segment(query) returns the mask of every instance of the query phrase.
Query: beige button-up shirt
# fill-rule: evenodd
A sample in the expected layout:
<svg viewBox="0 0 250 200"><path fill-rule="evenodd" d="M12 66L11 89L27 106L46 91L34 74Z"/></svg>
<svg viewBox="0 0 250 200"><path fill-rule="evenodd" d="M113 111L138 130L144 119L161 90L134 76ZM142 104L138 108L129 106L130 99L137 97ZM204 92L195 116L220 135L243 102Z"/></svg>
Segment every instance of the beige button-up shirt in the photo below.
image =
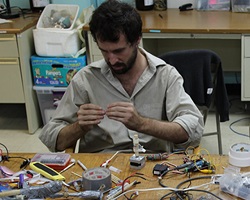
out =
<svg viewBox="0 0 250 200"><path fill-rule="evenodd" d="M140 143L147 151L158 152L170 152L175 148L185 148L189 146L195 146L199 145L203 132L204 127L203 118L200 112L194 104L188 94L185 93L183 86L183 79L174 67L167 64L163 61L142 49L150 65L142 74L131 96L128 95L119 81L113 74L104 60L97 61L83 68L74 76L65 93L53 117L48 124L45 125L39 137L44 144L52 151L56 151L56 142L59 131L65 126L77 120L77 112L80 104L91 103L99 105L105 110L109 103L121 101L128 102L132 102L140 115L150 118L166 121L173 121L180 124L188 133L189 137L187 142L180 144L176 144L142 133L138 133ZM132 151L134 131L128 129L121 123L106 117L82 138L81 137L79 151L80 152L118 151L117 150L129 149Z"/></svg>

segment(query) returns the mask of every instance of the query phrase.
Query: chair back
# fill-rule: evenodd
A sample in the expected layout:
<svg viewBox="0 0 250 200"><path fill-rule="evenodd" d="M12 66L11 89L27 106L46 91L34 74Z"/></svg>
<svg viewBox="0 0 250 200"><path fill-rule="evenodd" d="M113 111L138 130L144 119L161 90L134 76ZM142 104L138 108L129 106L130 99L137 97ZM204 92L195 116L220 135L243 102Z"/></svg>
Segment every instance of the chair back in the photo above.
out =
<svg viewBox="0 0 250 200"><path fill-rule="evenodd" d="M179 73L180 73L184 80L184 86L183 84L185 90L190 96L194 102L201 111L204 117L204 124L206 121L208 112L210 108L216 106L217 92L217 85L218 71L221 67L221 60L219 56L214 52L210 50L206 49L191 49L187 50L182 50L170 52L165 53L159 56L162 59L167 63L175 67Z"/></svg>

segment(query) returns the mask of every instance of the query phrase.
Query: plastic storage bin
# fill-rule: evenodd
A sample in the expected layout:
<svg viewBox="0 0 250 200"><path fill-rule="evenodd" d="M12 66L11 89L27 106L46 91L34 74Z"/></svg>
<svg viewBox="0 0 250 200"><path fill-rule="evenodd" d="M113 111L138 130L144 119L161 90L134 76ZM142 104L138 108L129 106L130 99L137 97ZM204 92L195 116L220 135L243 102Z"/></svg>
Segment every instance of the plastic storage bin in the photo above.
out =
<svg viewBox="0 0 250 200"><path fill-rule="evenodd" d="M79 5L50 4L45 7L39 19L36 27L33 31L33 35L36 54L40 56L61 57L74 57L81 47L81 41L79 35L79 31L75 28L76 20L78 15L79 9Z"/></svg>
<svg viewBox="0 0 250 200"><path fill-rule="evenodd" d="M63 96L64 92L65 92L67 87L47 87L37 86L33 86L33 88L36 92L38 99L38 101L42 118L43 124L43 125L47 124L52 117L60 101Z"/></svg>
<svg viewBox="0 0 250 200"><path fill-rule="evenodd" d="M232 12L250 12L250 0L231 0L232 8Z"/></svg>
<svg viewBox="0 0 250 200"><path fill-rule="evenodd" d="M73 57L80 50L81 46L81 40L80 40L78 31L76 29L68 31L49 30L39 29L34 29L33 32L34 42L36 54L40 56L62 57Z"/></svg>
<svg viewBox="0 0 250 200"><path fill-rule="evenodd" d="M230 0L197 0L197 6L196 4L197 10L209 10L228 11L230 10Z"/></svg>
<svg viewBox="0 0 250 200"><path fill-rule="evenodd" d="M74 28L77 17L78 17L79 7L78 5L55 4L54 4L48 4L44 9L40 17L39 18L36 28L38 29L55 30L55 29L64 31L68 30L72 30Z"/></svg>

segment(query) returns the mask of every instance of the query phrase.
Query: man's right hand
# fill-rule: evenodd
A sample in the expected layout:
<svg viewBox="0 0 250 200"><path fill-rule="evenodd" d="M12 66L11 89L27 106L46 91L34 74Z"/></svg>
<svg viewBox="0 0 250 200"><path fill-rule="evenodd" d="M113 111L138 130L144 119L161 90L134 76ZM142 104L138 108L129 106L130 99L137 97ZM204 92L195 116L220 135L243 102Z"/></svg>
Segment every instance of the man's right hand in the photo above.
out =
<svg viewBox="0 0 250 200"><path fill-rule="evenodd" d="M81 105L77 113L78 117L78 122L82 129L86 130L86 129L90 130L91 129L93 125L99 124L104 117L105 113L106 114L105 110L103 110L100 106L92 104L84 104L82 105Z"/></svg>

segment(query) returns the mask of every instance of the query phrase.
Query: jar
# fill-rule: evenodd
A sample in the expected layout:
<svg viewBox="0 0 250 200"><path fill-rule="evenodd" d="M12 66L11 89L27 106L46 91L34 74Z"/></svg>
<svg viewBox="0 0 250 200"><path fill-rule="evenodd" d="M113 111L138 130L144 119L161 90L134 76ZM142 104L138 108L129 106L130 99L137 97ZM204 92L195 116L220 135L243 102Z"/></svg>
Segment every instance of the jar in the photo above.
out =
<svg viewBox="0 0 250 200"><path fill-rule="evenodd" d="M144 11L147 10L152 10L154 7L154 0L136 0L136 9Z"/></svg>
<svg viewBox="0 0 250 200"><path fill-rule="evenodd" d="M167 0L155 0L154 3L154 9L157 10L162 11L167 9Z"/></svg>

